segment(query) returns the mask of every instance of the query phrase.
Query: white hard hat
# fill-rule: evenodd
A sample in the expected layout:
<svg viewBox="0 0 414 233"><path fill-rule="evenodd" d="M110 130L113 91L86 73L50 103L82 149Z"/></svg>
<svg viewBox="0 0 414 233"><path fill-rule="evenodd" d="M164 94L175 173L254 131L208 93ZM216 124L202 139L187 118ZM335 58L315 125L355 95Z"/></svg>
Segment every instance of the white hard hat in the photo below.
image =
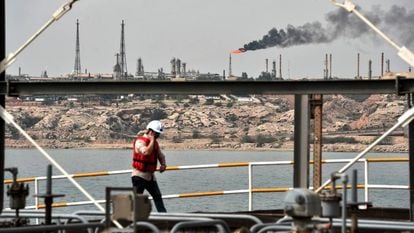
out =
<svg viewBox="0 0 414 233"><path fill-rule="evenodd" d="M162 134L164 131L164 127L161 122L157 120L155 120L151 121L147 126L146 129L150 129L156 132L157 133L158 133Z"/></svg>

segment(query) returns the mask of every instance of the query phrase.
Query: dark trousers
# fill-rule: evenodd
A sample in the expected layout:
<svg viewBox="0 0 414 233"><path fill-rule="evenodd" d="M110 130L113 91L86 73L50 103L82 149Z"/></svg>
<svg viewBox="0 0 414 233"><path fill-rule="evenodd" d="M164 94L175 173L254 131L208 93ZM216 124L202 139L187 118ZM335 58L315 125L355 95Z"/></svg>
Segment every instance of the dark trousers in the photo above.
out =
<svg viewBox="0 0 414 233"><path fill-rule="evenodd" d="M135 187L136 188L138 193L142 194L144 192L145 188L150 194L153 198L156 208L158 212L167 212L162 199L162 195L157 183L155 180L148 181L140 177L136 176L132 176L132 181L133 187Z"/></svg>

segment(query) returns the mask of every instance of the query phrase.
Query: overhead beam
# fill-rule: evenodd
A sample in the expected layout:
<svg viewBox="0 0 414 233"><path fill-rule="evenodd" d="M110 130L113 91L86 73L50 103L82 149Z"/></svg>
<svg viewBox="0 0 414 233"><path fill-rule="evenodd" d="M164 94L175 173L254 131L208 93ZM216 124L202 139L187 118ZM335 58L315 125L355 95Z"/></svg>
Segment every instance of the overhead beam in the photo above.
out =
<svg viewBox="0 0 414 233"><path fill-rule="evenodd" d="M44 81L40 82L32 81L16 81L0 82L0 95L5 94L11 96L52 95L89 94L284 94L299 94L303 95L312 94L403 94L414 92L414 79L409 79L397 78L399 79L375 80L307 80L265 81L187 81L183 82L165 81Z"/></svg>

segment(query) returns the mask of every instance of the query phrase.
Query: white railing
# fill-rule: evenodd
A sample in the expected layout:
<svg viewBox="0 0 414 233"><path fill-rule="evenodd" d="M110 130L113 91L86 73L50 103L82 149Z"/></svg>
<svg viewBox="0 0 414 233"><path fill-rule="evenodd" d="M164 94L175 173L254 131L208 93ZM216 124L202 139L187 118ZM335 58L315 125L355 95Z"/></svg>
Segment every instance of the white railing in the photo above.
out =
<svg viewBox="0 0 414 233"><path fill-rule="evenodd" d="M163 195L163 199L183 198L209 196L220 195L241 194L248 193L248 209L249 211L253 210L253 193L274 192L285 192L292 189L292 187L255 188L253 186L253 167L258 166L268 166L293 165L294 161L267 161L263 162L246 162L228 163L210 164L198 165L170 166L166 169L170 171L179 170L223 168L240 167L248 167L248 189L199 192ZM409 185L369 184L369 163L390 162L409 162L408 158L364 158L357 161L359 163L364 163L364 184L359 184L358 188L364 188L364 201L369 203L369 189L396 189L409 190ZM91 177L130 174L132 170L127 170L107 171L71 174L70 177L75 178ZM34 182L35 188L35 194L39 194L39 182L48 179L44 176L39 177L35 177L18 179L17 182ZM54 203L53 207L77 206L95 204L91 201L78 201L76 202L70 202ZM328 159L321 162L325 164L348 163L353 159ZM27 206L26 209L35 209L44 208L44 205L39 204L39 200L36 196L34 206ZM55 176L52 176L52 179L66 179L67 177L63 175L59 175ZM97 200L96 203L104 203L106 200ZM12 182L11 180L6 180L4 184L8 184ZM338 186L338 188L344 188L339 186ZM313 161L310 162L312 165Z"/></svg>

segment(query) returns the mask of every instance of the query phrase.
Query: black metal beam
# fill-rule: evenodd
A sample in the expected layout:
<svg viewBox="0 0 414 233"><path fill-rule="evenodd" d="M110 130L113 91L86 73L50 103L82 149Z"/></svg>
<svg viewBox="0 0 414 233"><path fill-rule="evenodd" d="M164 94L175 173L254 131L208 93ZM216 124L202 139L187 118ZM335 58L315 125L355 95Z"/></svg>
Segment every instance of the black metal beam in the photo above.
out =
<svg viewBox="0 0 414 233"><path fill-rule="evenodd" d="M3 119L0 119L0 181L2 185L0 185L0 214L2 211L3 207L4 191L4 187L3 183L4 179L4 173L5 151L5 123ZM5 8L5 0L0 0L0 16L1 14L0 21L0 38L1 42L0 49L0 61L2 61L6 56L5 57L6 51L6 31ZM0 95L0 105L5 108L5 95ZM5 72L0 73L0 82L4 82L5 80Z"/></svg>
<svg viewBox="0 0 414 233"><path fill-rule="evenodd" d="M388 79L386 80L313 80L259 81L187 81L183 82L165 81L45 81L41 82L27 81L16 81L0 82L0 94L5 94L10 96L53 95L84 94L285 94L381 94L405 94L414 92L414 79Z"/></svg>

